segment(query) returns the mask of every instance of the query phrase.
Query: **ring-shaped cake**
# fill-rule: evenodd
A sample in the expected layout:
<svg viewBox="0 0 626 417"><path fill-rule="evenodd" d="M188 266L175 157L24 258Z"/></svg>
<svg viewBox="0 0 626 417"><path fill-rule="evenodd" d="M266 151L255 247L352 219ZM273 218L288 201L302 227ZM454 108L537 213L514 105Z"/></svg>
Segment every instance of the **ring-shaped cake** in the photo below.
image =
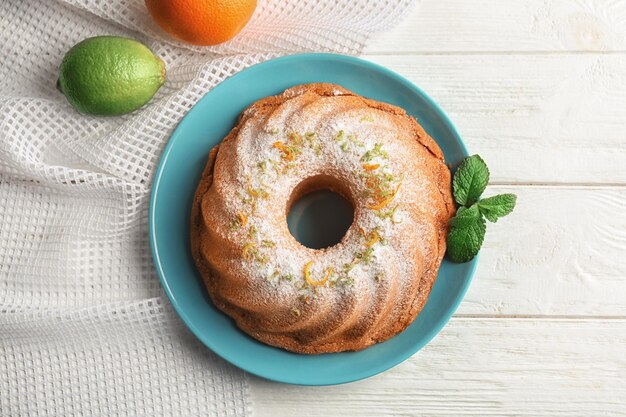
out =
<svg viewBox="0 0 626 417"><path fill-rule="evenodd" d="M212 150L195 195L191 219L191 239L192 253L213 303L236 321L239 328L262 342L299 353L323 353L362 349L392 337L406 328L417 316L428 298L444 254L448 222L454 214L450 174L439 147L414 118L398 107L364 98L334 84L307 84L293 87L278 95L259 100L243 112L238 123L220 145ZM354 221L339 244L328 248L314 249L303 246L289 233L286 218L293 203L306 194L321 189L328 189L340 194L354 206Z"/></svg>

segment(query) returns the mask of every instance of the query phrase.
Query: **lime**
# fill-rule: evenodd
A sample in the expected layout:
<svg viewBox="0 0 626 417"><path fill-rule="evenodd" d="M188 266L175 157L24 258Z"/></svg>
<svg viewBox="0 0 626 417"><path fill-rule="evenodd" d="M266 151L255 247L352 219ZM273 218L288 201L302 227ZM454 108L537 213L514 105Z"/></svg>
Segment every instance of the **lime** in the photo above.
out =
<svg viewBox="0 0 626 417"><path fill-rule="evenodd" d="M81 41L69 50L62 61L57 86L74 108L83 113L95 115L106 115L110 116L128 113L139 108L149 101L165 81L165 64L142 43L127 38L114 36L98 36Z"/></svg>

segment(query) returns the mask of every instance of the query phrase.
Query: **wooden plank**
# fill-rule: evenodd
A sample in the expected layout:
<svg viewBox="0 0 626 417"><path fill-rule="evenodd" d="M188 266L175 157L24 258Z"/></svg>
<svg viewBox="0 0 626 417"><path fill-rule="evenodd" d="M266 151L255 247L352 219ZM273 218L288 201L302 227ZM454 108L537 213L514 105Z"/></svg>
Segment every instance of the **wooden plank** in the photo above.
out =
<svg viewBox="0 0 626 417"><path fill-rule="evenodd" d="M581 183L585 184L626 183L626 130L623 125L626 118L626 54L620 55L529 55L403 56L371 55L364 58L385 66L405 76L423 89L437 101L451 117L472 153L479 153L485 158L493 172L492 180L501 183Z"/></svg>
<svg viewBox="0 0 626 417"><path fill-rule="evenodd" d="M489 223L477 270L471 286L458 312L473 315L545 315L626 316L626 278L626 188L620 187L591 188L587 187L493 187L487 189L485 196L512 191L518 195L518 203L514 212L496 223Z"/></svg>
<svg viewBox="0 0 626 417"><path fill-rule="evenodd" d="M543 416L626 416L626 321L491 319L457 319L452 320L438 337L412 358L390 371L367 380L340 386L315 388L289 386L251 378L252 397L257 417L297 416L302 417L325 416Z"/></svg>
<svg viewBox="0 0 626 417"><path fill-rule="evenodd" d="M375 36L365 49L367 53L448 52L574 51L626 51L626 2L622 0L518 0L514 1L492 0L461 1L457 0L422 0L400 24L389 31Z"/></svg>

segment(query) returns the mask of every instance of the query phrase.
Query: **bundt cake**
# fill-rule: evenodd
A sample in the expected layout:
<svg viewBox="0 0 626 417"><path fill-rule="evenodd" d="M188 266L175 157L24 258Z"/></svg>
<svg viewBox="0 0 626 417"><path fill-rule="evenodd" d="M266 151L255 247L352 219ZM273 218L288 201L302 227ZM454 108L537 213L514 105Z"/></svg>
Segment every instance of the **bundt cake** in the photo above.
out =
<svg viewBox="0 0 626 417"><path fill-rule="evenodd" d="M398 107L364 98L334 84L307 84L289 88L281 94L259 100L242 112L238 123L218 147L213 149L196 191L191 217L191 244L193 255L214 305L235 320L239 328L261 342L296 352L307 354L359 350L386 340L402 331L415 319L427 300L444 254L448 221L454 214L450 174L439 147L415 120ZM305 194L320 189L329 189L344 196L354 206L354 221L339 244L323 249L311 249L300 244L290 233L286 220L291 205Z"/></svg>

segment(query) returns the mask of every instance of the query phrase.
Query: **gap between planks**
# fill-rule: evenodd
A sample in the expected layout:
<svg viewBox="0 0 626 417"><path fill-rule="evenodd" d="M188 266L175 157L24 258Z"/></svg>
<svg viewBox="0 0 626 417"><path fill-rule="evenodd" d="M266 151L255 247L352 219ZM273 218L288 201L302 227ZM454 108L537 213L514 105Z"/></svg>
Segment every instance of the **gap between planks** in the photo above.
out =
<svg viewBox="0 0 626 417"><path fill-rule="evenodd" d="M598 320L605 321L609 320L614 321L626 321L626 315L618 315L614 316L606 315L544 315L522 314L504 314L500 315L480 314L455 314L452 318L456 320L488 320L492 319L497 320L530 320L567 321L580 321L584 322L589 321L596 321Z"/></svg>
<svg viewBox="0 0 626 417"><path fill-rule="evenodd" d="M518 183L502 181L490 181L488 185L492 186L516 188L518 187L547 188L574 189L621 189L626 188L626 183L587 183L565 182L562 183L558 182L522 182Z"/></svg>
<svg viewBox="0 0 626 417"><path fill-rule="evenodd" d="M568 50L546 51L539 50L527 51L501 51L459 50L457 51L389 51L363 52L361 57L374 56L509 56L513 55L524 56L555 56L578 55L596 56L601 55L622 55L626 54L626 50L592 51Z"/></svg>

